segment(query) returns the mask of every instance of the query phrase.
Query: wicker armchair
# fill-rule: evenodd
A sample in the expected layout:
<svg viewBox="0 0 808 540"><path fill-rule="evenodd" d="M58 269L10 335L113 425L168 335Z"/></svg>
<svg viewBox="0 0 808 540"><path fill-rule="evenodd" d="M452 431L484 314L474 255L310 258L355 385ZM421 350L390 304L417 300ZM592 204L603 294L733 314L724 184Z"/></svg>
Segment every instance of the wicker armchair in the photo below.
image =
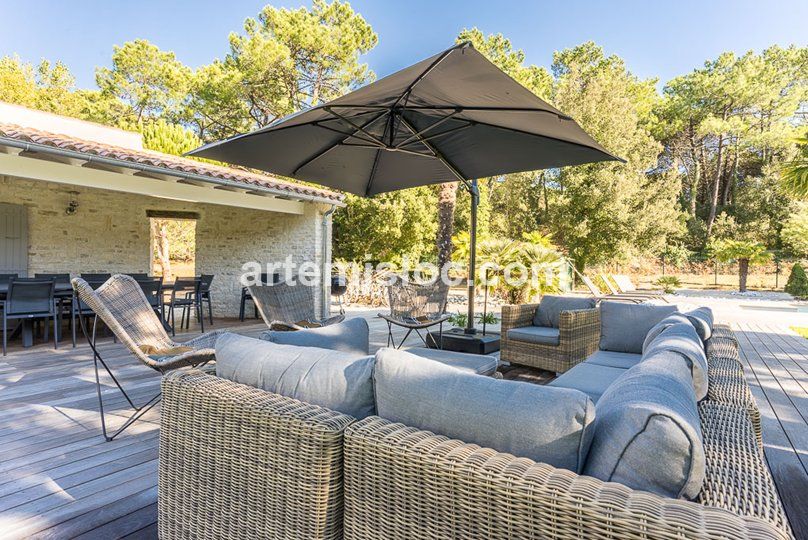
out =
<svg viewBox="0 0 808 540"><path fill-rule="evenodd" d="M548 345L512 339L507 336L510 329L531 326L538 304L524 304L522 305L506 305L502 307L501 353L500 358L511 363L524 365L559 373L564 372L581 362L597 350L600 334L600 317L598 309L563 311L560 316L558 345Z"/></svg>
<svg viewBox="0 0 808 540"><path fill-rule="evenodd" d="M388 339L387 346L401 347L414 330L426 346L430 346L420 331L436 325L440 327L438 348L442 348L442 324L452 316L446 313L449 285L440 280L431 285L425 285L413 283L399 279L388 287L388 300L390 308L390 314L379 313L378 316L386 321L388 326ZM405 328L407 332L396 346L392 332L394 326Z"/></svg>
<svg viewBox="0 0 808 540"><path fill-rule="evenodd" d="M202 365L215 359L214 343L221 332L211 332L181 343L173 341L168 335L162 322L145 296L138 282L130 276L117 274L95 290L82 278L73 278L72 284L77 300L91 309L95 314L142 364L162 374L181 367ZM103 434L107 441L111 441L160 401L160 392L140 406L136 406L113 373L96 346L95 334L96 322L90 331L84 317L79 317L81 328L93 352L96 384L98 388L99 409ZM99 373L99 363L103 366L134 412L113 434L108 434L105 419Z"/></svg>
<svg viewBox="0 0 808 540"><path fill-rule="evenodd" d="M248 290L258 311L270 330L289 331L326 326L342 322L346 316L341 314L323 319L316 317L314 303L314 292L312 287L281 282L271 286L259 285L250 285Z"/></svg>
<svg viewBox="0 0 808 540"><path fill-rule="evenodd" d="M336 540L342 537L343 480L343 431L354 419L349 416L192 370L172 373L164 377L158 479L158 530L160 539L287 539Z"/></svg>

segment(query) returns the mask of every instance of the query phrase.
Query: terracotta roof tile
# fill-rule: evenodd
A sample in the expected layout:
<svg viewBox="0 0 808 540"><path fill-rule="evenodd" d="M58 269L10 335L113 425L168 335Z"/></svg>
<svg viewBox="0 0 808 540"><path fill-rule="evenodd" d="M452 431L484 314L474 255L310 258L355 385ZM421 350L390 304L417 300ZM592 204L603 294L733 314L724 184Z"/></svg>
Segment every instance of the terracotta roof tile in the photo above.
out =
<svg viewBox="0 0 808 540"><path fill-rule="evenodd" d="M251 185L284 191L292 195L312 196L341 202L344 196L338 193L281 180L268 175L254 173L234 168L225 167L149 150L136 150L79 139L69 136L45 132L35 129L0 122L0 136L24 142L31 142L43 145L118 160L167 169L167 175L172 171L199 175Z"/></svg>

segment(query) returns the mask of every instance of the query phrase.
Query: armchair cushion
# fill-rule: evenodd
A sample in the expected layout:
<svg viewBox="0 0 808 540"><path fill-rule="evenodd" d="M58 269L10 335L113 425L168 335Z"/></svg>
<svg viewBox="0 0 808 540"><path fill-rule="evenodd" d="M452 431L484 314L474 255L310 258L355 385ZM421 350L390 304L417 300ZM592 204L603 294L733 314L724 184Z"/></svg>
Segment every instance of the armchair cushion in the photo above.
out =
<svg viewBox="0 0 808 540"><path fill-rule="evenodd" d="M677 311L677 307L673 305L664 305L636 304L608 301L604 301L600 303L601 317L601 333L599 349L603 350L641 354L644 340L650 329L663 319Z"/></svg>
<svg viewBox="0 0 808 540"><path fill-rule="evenodd" d="M560 320L560 315L562 311L568 311L590 309L594 308L596 304L596 299L588 297L560 296L556 295L545 295L541 298L539 306L536 310L533 321L533 326L544 327L559 328Z"/></svg>
<svg viewBox="0 0 808 540"><path fill-rule="evenodd" d="M620 377L627 371L621 368L616 367L604 366L585 362L577 365L557 378L550 382L548 386L572 389L580 391L587 395L592 401L596 403L607 389Z"/></svg>
<svg viewBox="0 0 808 540"><path fill-rule="evenodd" d="M675 498L695 498L700 491L705 477L705 455L696 400L690 378L690 371L684 358L676 352L665 351L654 354L629 370L606 391L597 403L594 438L583 474L607 481L618 482L632 488Z"/></svg>
<svg viewBox="0 0 808 540"><path fill-rule="evenodd" d="M556 346L560 344L560 330L557 328L541 326L528 326L526 327L514 328L507 331L507 337L514 340L540 344Z"/></svg>
<svg viewBox="0 0 808 540"><path fill-rule="evenodd" d="M372 378L374 358L353 353L317 348L278 344L229 333L221 336L216 342L216 375L229 380L254 387L360 418L375 414L373 382Z"/></svg>
<svg viewBox="0 0 808 540"><path fill-rule="evenodd" d="M703 345L692 325L688 324L675 324L663 330L654 340L645 351L644 357L647 358L661 351L673 351L678 353L687 360L691 373L691 378L697 399L702 400L707 396L708 386L708 365Z"/></svg>
<svg viewBox="0 0 808 540"><path fill-rule="evenodd" d="M323 348L365 355L369 355L369 329L367 321L361 317L357 317L339 323L317 328L309 328L296 331L279 331L271 330L263 332L259 337L263 340L281 344Z"/></svg>
<svg viewBox="0 0 808 540"><path fill-rule="evenodd" d="M477 376L400 350L382 349L376 355L375 383L378 415L389 420L530 459L573 471L580 471L590 443L589 427L593 419L594 405L583 393L572 390Z"/></svg>

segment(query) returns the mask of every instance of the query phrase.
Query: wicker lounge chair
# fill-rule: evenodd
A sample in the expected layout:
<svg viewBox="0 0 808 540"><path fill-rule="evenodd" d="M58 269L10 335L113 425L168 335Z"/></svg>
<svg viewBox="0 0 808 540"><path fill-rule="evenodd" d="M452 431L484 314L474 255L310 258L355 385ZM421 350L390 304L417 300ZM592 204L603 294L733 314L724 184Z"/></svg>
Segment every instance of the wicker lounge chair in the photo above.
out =
<svg viewBox="0 0 808 540"><path fill-rule="evenodd" d="M200 366L215 359L213 346L219 333L215 332L202 335L183 343L174 342L167 333L160 319L145 296L138 282L132 277L118 274L114 276L95 290L88 282L80 278L72 279L72 285L79 303L89 307L138 360L146 366L162 374L178 368L189 366ZM140 406L136 405L114 375L97 348L95 340L95 321L90 331L84 317L79 317L82 331L92 349L102 429L105 439L111 441L161 400L159 392ZM99 363L103 366L134 412L114 433L108 434L104 413L99 372Z"/></svg>
<svg viewBox="0 0 808 540"><path fill-rule="evenodd" d="M387 321L388 329L388 345L399 349L414 330L426 346L430 345L420 331L433 326L439 326L439 340L437 344L438 348L442 348L442 324L452 316L446 313L449 286L438 279L433 285L424 285L398 280L388 287L389 314L378 313L378 316ZM396 346L392 332L394 326L405 328L407 332Z"/></svg>
<svg viewBox="0 0 808 540"><path fill-rule="evenodd" d="M312 287L282 282L271 286L253 285L249 286L248 290L258 311L270 330L284 330L291 331L306 328L314 328L331 325L343 321L345 315L337 315L322 319L316 317L314 303L314 292Z"/></svg>

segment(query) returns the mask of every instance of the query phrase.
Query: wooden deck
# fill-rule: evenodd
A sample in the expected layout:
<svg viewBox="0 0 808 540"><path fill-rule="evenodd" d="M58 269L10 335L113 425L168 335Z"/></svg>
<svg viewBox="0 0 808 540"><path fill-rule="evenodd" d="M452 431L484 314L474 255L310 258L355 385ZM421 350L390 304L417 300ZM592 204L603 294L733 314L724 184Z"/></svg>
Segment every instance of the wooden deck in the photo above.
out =
<svg viewBox="0 0 808 540"><path fill-rule="evenodd" d="M90 351L84 344L73 350L69 344L56 351L46 345L27 350L16 349L0 361L0 538L156 538L156 478L159 407L113 442L104 442L101 436ZM747 365L747 375L762 411L765 451L797 538L808 538L808 392L808 342L778 327L743 325L736 329ZM123 347L108 340L101 347L125 385L141 400L157 391L160 378L132 360ZM370 318L373 349L385 344L386 328L379 319ZM110 382L103 394L113 404L113 413L123 418L127 411ZM232 328L246 335L256 335L264 326L252 322Z"/></svg>

